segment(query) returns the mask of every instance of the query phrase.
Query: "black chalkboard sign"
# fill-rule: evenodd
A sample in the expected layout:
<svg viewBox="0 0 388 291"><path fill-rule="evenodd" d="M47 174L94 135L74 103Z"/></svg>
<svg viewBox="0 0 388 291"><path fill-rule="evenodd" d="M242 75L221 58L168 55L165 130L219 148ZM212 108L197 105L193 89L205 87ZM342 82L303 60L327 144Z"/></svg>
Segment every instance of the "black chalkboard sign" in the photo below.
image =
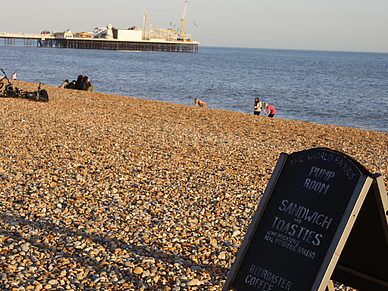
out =
<svg viewBox="0 0 388 291"><path fill-rule="evenodd" d="M281 291L288 290L292 291L325 290L350 230L372 182L368 172L358 163L342 153L322 148L318 148L289 154L282 154L279 160L236 259L223 290L247 291L251 290L272 291Z"/></svg>

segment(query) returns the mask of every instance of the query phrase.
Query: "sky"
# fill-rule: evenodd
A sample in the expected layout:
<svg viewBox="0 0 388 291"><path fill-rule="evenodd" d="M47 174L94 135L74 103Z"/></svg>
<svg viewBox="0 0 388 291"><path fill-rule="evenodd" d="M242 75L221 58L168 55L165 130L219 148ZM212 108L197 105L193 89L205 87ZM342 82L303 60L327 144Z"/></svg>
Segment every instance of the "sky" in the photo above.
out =
<svg viewBox="0 0 388 291"><path fill-rule="evenodd" d="M194 0L188 0L183 31L192 35L193 40L199 41L201 46L241 47L252 48L344 51L375 52L388 52L388 0ZM54 31L63 31L70 29L74 32L90 32L96 27L104 27L110 22L114 28L124 29L134 26L143 27L143 7L147 11L148 21L155 28L165 28L180 27L186 0L111 0L107 1L95 0L69 0L65 1L51 0L13 0L4 5L0 22L0 32L8 32L39 33L44 30Z"/></svg>

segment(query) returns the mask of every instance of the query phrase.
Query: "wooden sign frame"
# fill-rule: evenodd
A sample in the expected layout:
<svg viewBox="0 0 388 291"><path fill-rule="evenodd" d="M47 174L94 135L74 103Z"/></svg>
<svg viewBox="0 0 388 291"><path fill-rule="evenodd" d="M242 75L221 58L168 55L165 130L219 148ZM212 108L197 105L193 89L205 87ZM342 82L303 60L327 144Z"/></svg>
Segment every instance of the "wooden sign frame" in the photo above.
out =
<svg viewBox="0 0 388 291"><path fill-rule="evenodd" d="M385 189L384 180L381 175L372 175L373 182L371 187L359 213L356 221L350 233L347 241L332 275L332 279L361 290L388 291L388 219L387 215L388 203L388 197Z"/></svg>
<svg viewBox="0 0 388 291"><path fill-rule="evenodd" d="M255 214L222 291L270 290L321 291L334 289L332 279L353 287L365 290L388 291L388 267L371 267L376 261L379 266L383 263L378 252L386 252L382 259L388 258L388 200L382 176L372 175L361 165L350 157L339 152L324 148L318 148L291 154L281 154L272 176ZM339 217L327 217L326 226L333 221L331 233L318 234L314 231L310 230L310 238L305 236L292 246L294 232L287 228L288 232L284 232L285 228L274 226L279 220L276 211L284 210L289 204L290 197L298 196L303 189L295 190L292 186L298 185L299 168L303 173L301 179L309 180L305 177L310 167L310 174L318 169L319 174L315 173L316 177L331 179L337 174L339 176L330 190L337 191L335 198L343 199L340 209L332 213L339 213ZM314 243L312 234L315 234L316 252L310 251L311 264L295 255L300 251L297 246L305 250L306 243ZM378 250L372 246L366 255L360 255L359 241L362 236L367 237L362 239L363 247L371 247L371 241L378 241ZM312 188L312 190L321 190L320 195L329 193L329 183L324 186ZM307 227L296 217L291 227L305 229ZM286 239L289 245L282 241L280 247L273 241L279 236ZM335 159L341 162L338 173L334 173L328 168L337 169ZM372 223L377 226L373 228L373 233L367 236L368 226ZM363 264L371 257L374 252L373 260L362 269ZM295 268L305 272L305 276L296 273ZM273 262L279 259L279 251L281 254L282 262ZM272 218L273 225L268 224L268 218ZM278 183L284 184L291 183L291 188ZM325 203L323 197L317 204ZM323 164L326 168L319 168L318 164ZM271 275L263 276L264 271ZM372 215L373 222L367 217ZM322 217L320 224L325 222ZM278 199L283 194L285 198ZM354 179L351 183L346 180ZM285 264L284 268L278 264ZM325 243L319 244L325 239ZM304 256L310 256L308 252Z"/></svg>

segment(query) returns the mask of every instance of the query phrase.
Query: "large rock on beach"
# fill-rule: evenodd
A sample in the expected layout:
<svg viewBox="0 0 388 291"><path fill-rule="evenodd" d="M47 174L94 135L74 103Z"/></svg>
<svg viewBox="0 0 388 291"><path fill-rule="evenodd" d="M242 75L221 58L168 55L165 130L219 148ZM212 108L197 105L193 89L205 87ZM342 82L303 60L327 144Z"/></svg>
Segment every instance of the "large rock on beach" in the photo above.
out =
<svg viewBox="0 0 388 291"><path fill-rule="evenodd" d="M344 127L286 120L220 110L199 108L127 97L44 86L51 100L47 103L11 98L0 98L0 290L221 290L232 264L280 154L304 150L314 147L325 147L348 154L365 166L370 172L382 174L386 185L388 178L388 134L384 133ZM15 81L16 87L36 91L37 84ZM350 288L336 286L337 290Z"/></svg>

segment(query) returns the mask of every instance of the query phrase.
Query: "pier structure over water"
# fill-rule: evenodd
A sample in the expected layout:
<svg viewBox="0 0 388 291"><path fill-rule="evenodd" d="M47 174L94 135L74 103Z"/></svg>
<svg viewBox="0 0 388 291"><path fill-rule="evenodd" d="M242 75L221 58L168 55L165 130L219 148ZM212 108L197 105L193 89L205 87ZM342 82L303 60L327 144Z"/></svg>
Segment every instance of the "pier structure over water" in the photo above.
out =
<svg viewBox="0 0 388 291"><path fill-rule="evenodd" d="M15 33L9 33L4 32L0 33L0 38L4 38L4 45L9 46L15 46L17 40L23 40L24 46L36 46L34 45L39 43L37 42L44 40L48 37L50 37L50 35L44 34L35 34Z"/></svg>
<svg viewBox="0 0 388 291"><path fill-rule="evenodd" d="M185 3L183 15L181 19L181 26L179 32L172 28L166 29L160 29L154 28L148 22L148 13L143 6L144 13L143 22L144 27L140 28L134 26L127 29L120 29L114 28L110 22L105 28L96 27L93 32L84 32L74 33L70 30L62 32L50 32L46 30L38 34L29 34L19 33L15 34L9 33L0 33L0 38L4 38L4 45L16 45L16 40L23 39L25 46L32 46L36 43L38 47L55 48L89 49L112 50L156 51L171 52L198 52L199 42L191 40L191 35L184 32L183 27L188 0Z"/></svg>
<svg viewBox="0 0 388 291"><path fill-rule="evenodd" d="M140 40L128 40L110 39L75 37L74 38L58 37L48 34L1 33L0 34L0 38L4 38L4 45L9 46L15 46L17 40L23 40L24 46L33 46L51 48L87 49L114 50L152 51L175 52L186 52L191 53L198 52L199 42L189 40L166 41L162 39Z"/></svg>
<svg viewBox="0 0 388 291"><path fill-rule="evenodd" d="M57 47L61 48L84 49L116 50L152 51L175 52L198 52L198 42L174 41L162 41L154 40L134 41L120 40L112 39L114 40L100 39L74 38L72 39L45 39L40 42L39 46L44 47Z"/></svg>

